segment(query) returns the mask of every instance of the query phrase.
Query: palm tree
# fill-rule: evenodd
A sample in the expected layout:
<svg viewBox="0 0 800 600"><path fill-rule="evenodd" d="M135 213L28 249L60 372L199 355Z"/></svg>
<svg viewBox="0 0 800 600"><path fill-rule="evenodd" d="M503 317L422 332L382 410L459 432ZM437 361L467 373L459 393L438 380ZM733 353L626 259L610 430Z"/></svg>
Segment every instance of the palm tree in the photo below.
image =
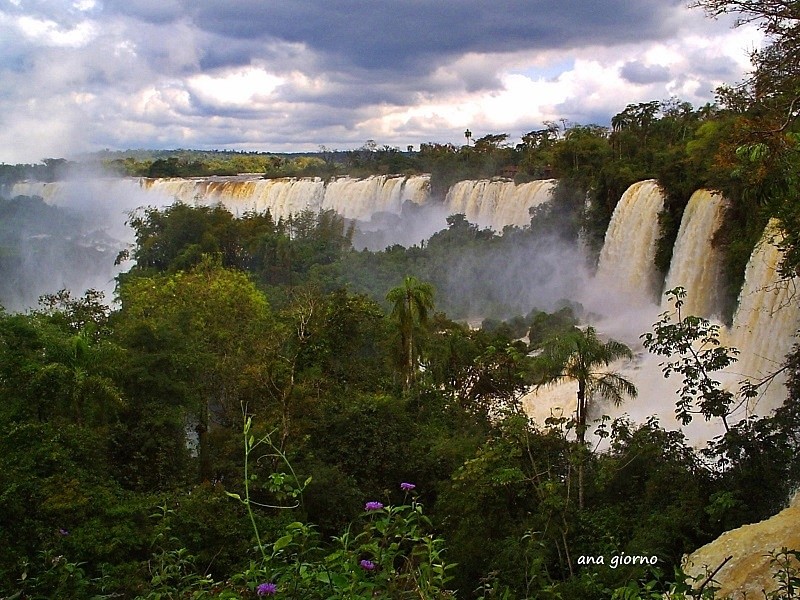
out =
<svg viewBox="0 0 800 600"><path fill-rule="evenodd" d="M565 334L552 338L543 345L542 352L537 359L538 379L537 387L567 380L574 380L578 382L576 416L576 431L579 447L582 451L585 447L585 439L588 406L595 396L605 397L617 406L628 396L635 399L637 391L633 383L617 374L603 369L620 358L632 359L633 355L629 347L620 342L613 340L604 343L597 337L596 330L592 327L587 327L585 331L577 328ZM583 509L583 461L580 459L578 468L579 486L579 506Z"/></svg>
<svg viewBox="0 0 800 600"><path fill-rule="evenodd" d="M406 390L409 390L417 369L419 350L419 343L415 339L415 333L421 328L427 325L428 314L434 307L433 301L434 291L433 286L429 283L422 282L412 276L405 276L403 284L390 290L385 298L394 305L390 316L397 322L400 338L400 344L403 357L402 362L405 378Z"/></svg>

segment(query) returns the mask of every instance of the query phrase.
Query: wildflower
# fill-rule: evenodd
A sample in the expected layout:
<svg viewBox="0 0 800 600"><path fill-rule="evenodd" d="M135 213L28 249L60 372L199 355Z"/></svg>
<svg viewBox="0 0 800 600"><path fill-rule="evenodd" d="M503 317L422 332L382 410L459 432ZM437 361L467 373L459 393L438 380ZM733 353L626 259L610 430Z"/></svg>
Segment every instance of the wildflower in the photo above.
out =
<svg viewBox="0 0 800 600"><path fill-rule="evenodd" d="M402 482L400 485L401 490L406 492L414 490L416 486L415 484L406 482Z"/></svg>
<svg viewBox="0 0 800 600"><path fill-rule="evenodd" d="M376 567L375 563L369 560L364 559L359 562L360 566L364 569L368 571L373 571Z"/></svg>
<svg viewBox="0 0 800 600"><path fill-rule="evenodd" d="M382 509L385 506L380 502L374 501L370 501L365 504L365 510L368 511L374 511Z"/></svg>
<svg viewBox="0 0 800 600"><path fill-rule="evenodd" d="M276 584L271 582L265 582L258 585L256 591L259 596L272 595L276 594L277 588Z"/></svg>
<svg viewBox="0 0 800 600"><path fill-rule="evenodd" d="M63 528L60 528L59 531L59 535L63 537L67 536L69 535L69 531Z"/></svg>

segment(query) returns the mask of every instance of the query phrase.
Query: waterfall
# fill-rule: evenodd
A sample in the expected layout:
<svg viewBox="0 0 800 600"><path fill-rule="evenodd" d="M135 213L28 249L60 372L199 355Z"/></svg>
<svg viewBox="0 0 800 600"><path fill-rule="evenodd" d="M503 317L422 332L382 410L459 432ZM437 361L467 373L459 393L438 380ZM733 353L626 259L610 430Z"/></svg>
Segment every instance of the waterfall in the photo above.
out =
<svg viewBox="0 0 800 600"><path fill-rule="evenodd" d="M380 214L400 215L406 203L422 206L431 206L428 175L407 176L380 175L360 179L346 176L339 177L327 182L319 178L286 178L266 179L249 176L194 178L138 178L97 180L109 187L108 198L113 201L116 193L131 194L131 189L137 186L154 200L148 204L161 205L175 200L192 205L221 204L236 215L249 211L270 211L276 219L305 210L333 210L346 218L365 222ZM539 180L517 185L510 181L482 180L457 182L448 192L443 207L446 214L464 213L470 222L500 232L507 225L524 226L530 223L529 209L548 201L556 180ZM16 184L11 195L38 195L53 202L69 188L88 185L86 181ZM446 226L442 218L441 227Z"/></svg>
<svg viewBox="0 0 800 600"><path fill-rule="evenodd" d="M383 175L364 178L339 177L327 183L319 178L293 178L259 179L238 177L230 178L186 179L141 179L142 186L158 194L169 196L188 204L204 204L219 202L235 214L250 210L263 211L268 210L277 218L284 218L305 210L334 210L345 218L367 221L376 213L400 214L403 205L406 201L424 205L428 200L429 176L389 176Z"/></svg>
<svg viewBox="0 0 800 600"><path fill-rule="evenodd" d="M277 219L306 209L317 210L321 208L325 189L324 182L318 178L297 179L293 178L265 179L238 178L181 179L177 178L155 179L144 178L139 181L142 187L161 197L168 197L187 204L201 204L220 203L233 213L237 215L247 211L270 211Z"/></svg>
<svg viewBox="0 0 800 600"><path fill-rule="evenodd" d="M324 197L323 208L332 210L345 217L363 221L370 220L373 214L381 213L400 214L403 204L408 201L418 204L424 204L428 201L427 184L430 179L426 176L409 177L385 176L374 176L363 179L356 179L349 177L340 177L327 184Z"/></svg>
<svg viewBox="0 0 800 600"><path fill-rule="evenodd" d="M445 203L449 214L464 214L468 221L482 227L488 227L496 231L501 231L507 225L524 226L530 223L530 209L548 201L551 193L556 184L556 180L539 180L518 185L508 181L471 180L458 182L451 187L446 196Z"/></svg>
<svg viewBox="0 0 800 600"><path fill-rule="evenodd" d="M722 255L712 245L712 239L721 222L725 201L718 193L700 189L693 194L684 212L679 231L675 243L670 267L664 288L668 290L680 286L686 289L687 295L682 311L685 315L696 315L709 318L717 315L720 308L722 281ZM666 298L662 298L662 310L668 310L672 308Z"/></svg>
<svg viewBox="0 0 800 600"><path fill-rule="evenodd" d="M781 240L774 218L767 226L746 267L744 284L739 296L738 306L726 342L740 350L739 360L732 368L738 375L759 381L777 370L792 347L793 336L800 324L800 305L796 296L799 279L781 280L777 270L783 255L777 246ZM774 408L786 397L781 376L771 383L763 396L766 406L760 408L758 413L765 414L766 410Z"/></svg>
<svg viewBox="0 0 800 600"><path fill-rule="evenodd" d="M655 180L646 180L634 184L626 190L616 207L608 227L599 260L596 280L600 286L608 292L614 292L619 295L623 295L634 304L644 301L652 301L658 288L658 274L654 265L654 261L659 230L658 215L664 205L664 197Z"/></svg>

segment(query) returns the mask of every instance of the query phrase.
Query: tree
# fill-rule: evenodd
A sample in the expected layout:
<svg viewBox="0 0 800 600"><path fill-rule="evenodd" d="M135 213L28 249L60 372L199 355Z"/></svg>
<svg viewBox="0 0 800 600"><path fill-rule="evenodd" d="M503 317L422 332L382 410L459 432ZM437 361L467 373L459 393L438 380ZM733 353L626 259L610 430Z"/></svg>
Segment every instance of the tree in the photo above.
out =
<svg viewBox="0 0 800 600"><path fill-rule="evenodd" d="M405 384L406 390L410 389L411 385L414 380L420 352L420 339L421 329L427 326L428 314L434 307L433 299L434 295L434 290L431 284L423 282L412 276L406 276L402 285L394 288L388 292L386 298L393 306L391 317L397 324L403 358L401 360L402 369L405 373Z"/></svg>
<svg viewBox="0 0 800 600"><path fill-rule="evenodd" d="M800 75L800 31L796 25L800 16L800 5L792 0L697 0L690 5L704 9L707 15L714 18L724 14L738 14L735 26L751 23L757 23L759 28L765 33L770 43L760 50L754 50L751 58L756 67L755 84L760 78L769 77L774 81Z"/></svg>
<svg viewBox="0 0 800 600"><path fill-rule="evenodd" d="M576 411L576 431L578 443L581 451L585 448L585 436L587 425L587 413L589 405L596 394L618 405L627 397L636 398L637 390L633 383L616 373L605 370L612 362L621 359L632 359L633 355L629 347L620 342L613 340L603 343L598 337L594 328L590 326L583 330L576 328L565 334L552 338L543 345L541 354L536 362L538 383L537 387L572 379L578 383ZM578 470L579 484L579 506L583 509L583 461L581 457Z"/></svg>
<svg viewBox="0 0 800 600"><path fill-rule="evenodd" d="M779 217L783 241L779 244L784 253L780 272L788 278L800 271L800 236L798 232L800 213L796 199L800 190L800 179L797 174L800 167L800 66L800 4L792 0L696 0L691 6L702 8L710 18L726 14L737 14L736 26L753 22L765 33L767 42L763 48L752 51L751 59L754 69L750 78L735 89L721 89L726 98L733 99L742 116L736 124L735 157L730 158L736 167L736 173L743 178L745 193L767 207L768 214Z"/></svg>
<svg viewBox="0 0 800 600"><path fill-rule="evenodd" d="M522 341L514 341L500 332L488 332L484 329L472 330L468 327L449 320L441 313L437 313L432 321L432 332L429 357L426 366L426 379L436 389L449 396L473 414L478 414L488 422L502 410L516 408L518 399L529 387L526 376L528 368L527 346Z"/></svg>
<svg viewBox="0 0 800 600"><path fill-rule="evenodd" d="M122 308L118 317L120 334L134 354L134 361L149 365L147 376L167 372L172 384L180 384L178 389L170 391L166 388L151 392L153 403L178 404L188 411L185 417L196 425L201 481L213 478L210 432L233 430L244 404L253 404L263 396L263 390L249 390L247 381L253 380L253 372L264 369L274 355L275 335L274 321L266 298L243 273L223 268L215 259L205 256L192 271L149 277L137 277L127 280L120 288ZM182 395L177 400L171 396L176 393Z"/></svg>
<svg viewBox="0 0 800 600"><path fill-rule="evenodd" d="M490 153L498 150L504 147L505 143L509 136L506 132L501 134L488 134L475 141L474 148L477 152L483 152Z"/></svg>
<svg viewBox="0 0 800 600"><path fill-rule="evenodd" d="M683 316L681 311L686 295L686 289L678 287L665 292L675 306L675 310L664 312L654 326L654 331L642 335L644 347L655 354L670 357L674 359L660 364L665 378L674 373L683 375L683 382L676 407L677 418L685 425L691 423L693 414L702 414L707 420L720 416L727 432L729 428L727 418L735 399L734 394L722 387L721 383L711 377L711 373L722 370L737 361L738 350L719 345L719 326L712 324L706 319L694 316ZM753 397L757 394L754 386L746 385L743 389L744 397Z"/></svg>

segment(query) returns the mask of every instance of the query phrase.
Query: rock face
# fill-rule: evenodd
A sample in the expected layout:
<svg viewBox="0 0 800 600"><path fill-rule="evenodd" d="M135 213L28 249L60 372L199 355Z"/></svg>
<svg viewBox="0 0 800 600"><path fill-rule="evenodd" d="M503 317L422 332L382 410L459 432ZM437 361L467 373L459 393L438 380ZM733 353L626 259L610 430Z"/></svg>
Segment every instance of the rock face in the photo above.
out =
<svg viewBox="0 0 800 600"><path fill-rule="evenodd" d="M702 547L684 559L684 571L693 576L701 576L707 571L714 571L727 557L733 556L720 570L714 578L721 588L717 597L729 596L735 600L739 600L763 597L762 590L771 591L776 589L776 583L772 577L769 553L784 548L800 550L800 491L794 497L789 507L769 519L726 532L712 542Z"/></svg>

